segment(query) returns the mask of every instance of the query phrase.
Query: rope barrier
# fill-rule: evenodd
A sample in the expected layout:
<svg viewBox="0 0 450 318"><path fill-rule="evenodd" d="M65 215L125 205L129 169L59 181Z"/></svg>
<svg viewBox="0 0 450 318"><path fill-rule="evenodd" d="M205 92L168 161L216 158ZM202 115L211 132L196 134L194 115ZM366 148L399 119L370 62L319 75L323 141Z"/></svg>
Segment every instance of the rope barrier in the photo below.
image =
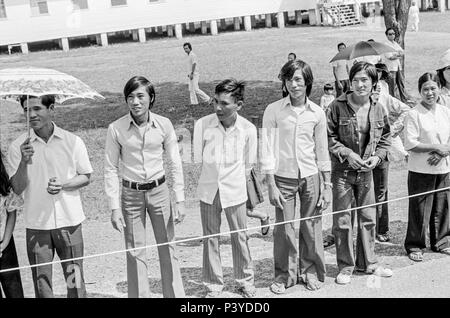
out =
<svg viewBox="0 0 450 318"><path fill-rule="evenodd" d="M31 265L20 266L18 267L0 270L0 274L12 271L25 269L48 265L59 264L66 262L71 262L81 260L113 255L122 253L150 248L156 248L167 245L184 243L204 239L247 231L260 229L263 226L259 226L249 227L242 229L201 236L193 237L180 240L161 243L126 249L108 252L61 260L59 260ZM368 208L383 204L386 204L411 198L425 195L445 191L450 190L450 187L440 188L441 189L432 190L416 194L371 204L328 213L314 216L301 218L285 221L273 223L264 226L275 226L318 218L321 218L325 216L343 213L361 209Z"/></svg>

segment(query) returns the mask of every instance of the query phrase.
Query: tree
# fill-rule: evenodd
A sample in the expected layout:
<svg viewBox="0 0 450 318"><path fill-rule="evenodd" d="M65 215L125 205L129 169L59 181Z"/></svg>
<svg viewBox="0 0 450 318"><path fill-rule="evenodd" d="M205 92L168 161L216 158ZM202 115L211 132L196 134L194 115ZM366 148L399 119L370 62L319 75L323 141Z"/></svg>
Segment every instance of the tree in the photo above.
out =
<svg viewBox="0 0 450 318"><path fill-rule="evenodd" d="M404 38L407 28L409 9L411 5L412 0L382 0L383 4L384 19L386 28L392 27L396 33L396 40L404 50L405 47ZM404 59L402 59L402 70L404 73Z"/></svg>

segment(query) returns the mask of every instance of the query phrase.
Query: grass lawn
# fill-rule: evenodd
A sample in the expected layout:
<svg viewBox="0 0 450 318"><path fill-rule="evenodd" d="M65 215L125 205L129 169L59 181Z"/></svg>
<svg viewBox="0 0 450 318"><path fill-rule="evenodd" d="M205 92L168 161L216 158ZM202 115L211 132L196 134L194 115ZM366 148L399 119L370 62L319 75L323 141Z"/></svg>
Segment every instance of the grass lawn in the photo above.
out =
<svg viewBox="0 0 450 318"><path fill-rule="evenodd" d="M0 68L29 66L53 68L76 76L104 95L107 100L100 102L83 101L57 107L55 122L60 126L79 135L86 143L94 170L91 184L82 190L83 202L88 221L84 225L86 249L86 255L119 249L123 248L123 237L113 231L108 221L109 212L103 189L103 156L107 125L127 112L121 92L126 81L134 75L143 75L155 82L157 94L154 112L169 117L177 129L190 128L196 119L210 113L211 109L205 105L190 109L182 44L186 41L191 42L200 62L200 86L207 94L212 94L215 84L222 79L232 77L247 80L246 101L241 113L245 117L257 116L261 117L267 105L281 97L281 90L277 75L289 52L294 52L312 66L315 79L311 100L318 102L324 83L333 81L332 70L328 62L336 52L336 45L340 42L352 43L371 38L384 42L384 29L368 25L342 28L314 27L306 26L255 30L223 33L218 36L197 36L187 37L182 40L172 39L153 40L146 43L125 43L108 46L74 49L67 53L56 51L37 52L25 55L0 56ZM426 71L434 70L439 56L449 47L450 29L450 11L444 14L430 13L421 13L421 31L417 33L408 32L406 36L406 89L412 97L417 98L417 78ZM94 297L109 297L114 289L122 298L126 290L124 254L106 258L99 258L86 262L86 278L90 291L97 291L103 294L89 294ZM406 228L407 200L390 203L391 230L393 234L392 245L384 246L377 245L377 251L394 269L411 264L404 254L402 245ZM198 281L201 276L201 242L179 244L178 255L181 263L187 296L200 296L200 289ZM266 291L273 275L272 244L270 237L262 237L254 232L250 233L250 246L255 262L256 286ZM201 235L200 219L195 193L199 170L197 165L186 163L184 167L186 193L190 216L177 230L177 239ZM0 134L1 148L4 153L11 141L25 131L25 123L22 113L17 105L0 101ZM406 196L406 169L404 163L396 163L391 167L389 198ZM156 250L150 248L149 257L152 261L149 271L151 289L160 296L160 284ZM226 280L232 280L230 239L222 236L222 258L224 262ZM20 264L27 264L23 228L20 224L15 232ZM336 275L334 248L326 252L328 274L331 280ZM24 271L23 278L27 291L32 292L30 273ZM324 217L323 227L328 233L331 222L331 217ZM267 201L260 206L273 214L273 209ZM57 289L62 295L65 291L64 284L60 281ZM427 260L440 257L434 253L428 253ZM248 226L258 226L259 222L251 219ZM272 298L271 292L257 295ZM54 266L60 272L54 277L62 277L58 266ZM342 296L340 289L335 293Z"/></svg>

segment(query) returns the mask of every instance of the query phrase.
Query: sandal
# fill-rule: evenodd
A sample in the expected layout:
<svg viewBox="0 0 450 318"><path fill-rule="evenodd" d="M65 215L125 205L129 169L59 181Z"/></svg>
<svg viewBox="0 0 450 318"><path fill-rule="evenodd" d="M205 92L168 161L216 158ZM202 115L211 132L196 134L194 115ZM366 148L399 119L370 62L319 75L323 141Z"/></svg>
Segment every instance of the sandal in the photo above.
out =
<svg viewBox="0 0 450 318"><path fill-rule="evenodd" d="M444 248L446 249L442 249L440 252L447 255L450 255L450 248Z"/></svg>
<svg viewBox="0 0 450 318"><path fill-rule="evenodd" d="M423 261L423 253L421 252L412 252L408 254L409 259L410 259L416 262L420 262Z"/></svg>
<svg viewBox="0 0 450 318"><path fill-rule="evenodd" d="M274 281L270 287L270 290L275 294L284 294L286 290L284 283L275 282Z"/></svg>
<svg viewBox="0 0 450 318"><path fill-rule="evenodd" d="M312 276L307 277L305 281L306 286L306 290L307 289L311 291L315 291L320 289L322 286L322 284L316 277Z"/></svg>
<svg viewBox="0 0 450 318"><path fill-rule="evenodd" d="M335 241L334 236L330 235L327 235L323 240L323 247L326 248L327 248L334 245L335 243Z"/></svg>
<svg viewBox="0 0 450 318"><path fill-rule="evenodd" d="M262 235L266 235L268 234L270 229L269 221L269 217L268 215L265 219L261 220L261 233Z"/></svg>

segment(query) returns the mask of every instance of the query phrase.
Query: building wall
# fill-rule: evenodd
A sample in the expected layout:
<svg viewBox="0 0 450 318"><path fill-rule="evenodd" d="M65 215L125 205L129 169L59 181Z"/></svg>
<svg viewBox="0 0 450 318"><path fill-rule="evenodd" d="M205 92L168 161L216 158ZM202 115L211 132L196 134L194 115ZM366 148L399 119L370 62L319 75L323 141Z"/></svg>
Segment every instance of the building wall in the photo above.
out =
<svg viewBox="0 0 450 318"><path fill-rule="evenodd" d="M249 15L253 15L286 11L303 10L314 8L316 4L316 0L180 0L165 0L150 3L149 0L128 0L128 6L112 7L110 0L88 0L89 9L76 11L71 10L71 0L48 0L49 15L31 16L29 0L5 0L7 19L0 19L0 45L23 42L31 42L66 37L71 37L117 31L208 20Z"/></svg>

